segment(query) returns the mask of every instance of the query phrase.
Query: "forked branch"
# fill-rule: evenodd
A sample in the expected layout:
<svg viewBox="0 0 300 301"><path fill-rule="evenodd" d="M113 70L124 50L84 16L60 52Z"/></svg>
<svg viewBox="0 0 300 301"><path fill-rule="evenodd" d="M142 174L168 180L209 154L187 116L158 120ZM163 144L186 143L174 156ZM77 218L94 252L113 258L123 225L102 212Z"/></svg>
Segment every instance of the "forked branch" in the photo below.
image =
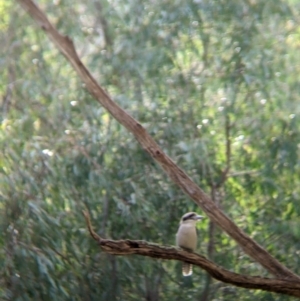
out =
<svg viewBox="0 0 300 301"><path fill-rule="evenodd" d="M246 254L247 254L278 278L300 283L300 277L296 275L273 257L263 248L246 234L214 204L210 197L205 194L192 180L188 175L173 162L162 150L141 124L133 118L114 102L104 90L99 86L97 82L84 65L78 56L71 39L60 34L50 22L46 16L38 6L31 0L17 0L23 7L45 32L61 52L72 65L81 79L85 84L86 88L95 98L114 118L131 132L142 146L163 169L176 184L207 214L209 218L221 228L239 244ZM128 250L136 250L131 248ZM194 255L190 255L192 259ZM123 245L128 247L128 244Z"/></svg>
<svg viewBox="0 0 300 301"><path fill-rule="evenodd" d="M195 253L191 253L178 249L180 248L162 246L144 241L136 240L116 240L104 239L99 236L93 231L88 212L83 212L90 234L93 238L100 245L101 249L107 253L115 255L130 255L135 254L154 258L158 258L168 260L175 260L188 262L203 269L214 278L220 281L248 289L260 289L266 291L285 294L293 296L300 297L300 283L291 281L258 277L250 276L246 276L229 271L217 265L203 256Z"/></svg>

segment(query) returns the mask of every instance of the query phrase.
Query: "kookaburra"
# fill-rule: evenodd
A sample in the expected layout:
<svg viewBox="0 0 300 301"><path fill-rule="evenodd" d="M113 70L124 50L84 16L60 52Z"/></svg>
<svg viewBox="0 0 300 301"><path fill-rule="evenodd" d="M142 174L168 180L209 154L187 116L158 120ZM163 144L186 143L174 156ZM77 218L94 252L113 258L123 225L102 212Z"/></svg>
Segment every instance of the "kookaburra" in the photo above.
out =
<svg viewBox="0 0 300 301"><path fill-rule="evenodd" d="M181 248L187 251L193 252L196 250L197 242L197 238L196 225L197 221L201 220L203 217L194 212L189 212L185 214L184 214L181 219L180 224L178 231L176 235L176 245ZM183 277L184 276L188 276L192 275L192 265L184 262L182 268Z"/></svg>

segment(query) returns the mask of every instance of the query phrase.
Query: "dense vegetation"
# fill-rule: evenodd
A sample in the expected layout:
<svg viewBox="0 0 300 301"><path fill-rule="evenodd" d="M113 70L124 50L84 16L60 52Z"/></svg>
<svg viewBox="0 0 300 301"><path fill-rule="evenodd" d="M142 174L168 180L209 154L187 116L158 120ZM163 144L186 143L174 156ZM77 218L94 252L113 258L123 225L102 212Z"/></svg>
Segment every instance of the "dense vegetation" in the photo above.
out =
<svg viewBox="0 0 300 301"><path fill-rule="evenodd" d="M241 228L295 273L300 274L300 159L300 110L299 99L300 47L299 4L295 1L274 0L192 1L117 1L43 1L38 2L59 31L73 38L80 56L100 83L120 105L143 124L168 155L200 185ZM196 267L193 277L182 279L180 263L139 257L116 257L103 253L88 235L81 210L88 209L98 233L104 237L140 239L173 246L180 216L187 211L200 211L165 175L128 132L117 123L87 92L70 66L17 3L2 1L0 5L1 18L0 83L1 105L0 152L0 224L1 228L0 279L0 300L254 300L293 300L289 297L232 287L212 280L201 270ZM245 255L233 240L216 228L207 219L199 225L200 241L198 251L223 267L242 274L270 276L264 269ZM228 166L228 178L221 177Z"/></svg>

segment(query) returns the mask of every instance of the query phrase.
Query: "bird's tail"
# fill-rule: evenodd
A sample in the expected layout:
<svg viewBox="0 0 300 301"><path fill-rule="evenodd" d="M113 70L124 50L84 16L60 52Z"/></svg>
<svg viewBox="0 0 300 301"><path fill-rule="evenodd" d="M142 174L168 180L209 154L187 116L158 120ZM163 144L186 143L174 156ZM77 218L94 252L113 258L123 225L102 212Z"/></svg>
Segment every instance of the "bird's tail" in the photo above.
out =
<svg viewBox="0 0 300 301"><path fill-rule="evenodd" d="M193 265L185 262L182 265L182 272L183 276L188 276L192 275L193 271Z"/></svg>

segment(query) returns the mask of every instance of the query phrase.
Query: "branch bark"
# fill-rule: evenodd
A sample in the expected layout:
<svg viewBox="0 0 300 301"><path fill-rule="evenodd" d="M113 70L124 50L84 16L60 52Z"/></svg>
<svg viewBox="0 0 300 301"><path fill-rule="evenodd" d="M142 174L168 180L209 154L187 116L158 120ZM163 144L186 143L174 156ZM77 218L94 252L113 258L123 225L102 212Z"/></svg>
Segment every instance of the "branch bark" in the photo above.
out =
<svg viewBox="0 0 300 301"><path fill-rule="evenodd" d="M225 269L217 265L203 256L198 254L185 251L178 248L162 246L144 241L136 240L117 240L103 239L94 232L91 225L89 215L87 212L83 212L90 234L93 238L100 245L101 249L107 253L115 255L130 255L135 254L155 258L170 260L177 260L190 263L204 269L209 275L218 280L227 283L240 287L251 289L260 289L266 291L285 294L292 296L300 297L300 282L295 281L276 279L264 278L256 276L247 276L238 274Z"/></svg>
<svg viewBox="0 0 300 301"><path fill-rule="evenodd" d="M282 279L300 282L300 277L296 275L273 257L263 248L246 234L217 207L214 203L188 176L185 172L181 169L166 155L163 152L154 140L138 122L117 105L99 85L78 57L73 43L69 37L61 35L53 26L49 21L46 16L34 2L30 0L17 0L21 5L40 26L61 52L72 65L81 79L85 84L86 88L105 109L119 122L131 132L142 146L158 163L175 183L207 214L209 218L221 228L239 244L246 254L247 254L278 278ZM137 248L131 248L130 241L121 241L121 243L114 245L117 250L121 244L132 253ZM113 241L106 241L107 249L104 248L107 252L114 247ZM173 251L166 251L168 255L164 257L176 259ZM195 253L187 261L194 263L196 262ZM177 259L185 258L182 252L177 252ZM145 255L149 253L149 249L145 249ZM119 254L123 254L121 250Z"/></svg>

